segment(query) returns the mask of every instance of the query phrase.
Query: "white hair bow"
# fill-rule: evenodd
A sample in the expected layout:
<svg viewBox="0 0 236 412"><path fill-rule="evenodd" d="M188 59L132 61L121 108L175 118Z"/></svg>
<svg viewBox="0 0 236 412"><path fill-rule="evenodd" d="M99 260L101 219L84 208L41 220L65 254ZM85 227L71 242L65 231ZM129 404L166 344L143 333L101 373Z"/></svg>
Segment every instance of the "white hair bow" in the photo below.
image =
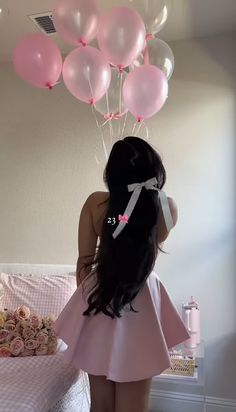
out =
<svg viewBox="0 0 236 412"><path fill-rule="evenodd" d="M157 181L156 177L154 177L149 179L145 182L139 183L135 183L127 185L128 191L133 193L124 212L124 215L128 215L129 219L136 204L143 186L148 190L154 190L158 191L158 194L167 230L170 231L174 226L172 217L169 206L168 200L165 192L155 187ZM112 234L113 238L117 237L123 229L128 222L124 220L120 220L119 224L115 230Z"/></svg>

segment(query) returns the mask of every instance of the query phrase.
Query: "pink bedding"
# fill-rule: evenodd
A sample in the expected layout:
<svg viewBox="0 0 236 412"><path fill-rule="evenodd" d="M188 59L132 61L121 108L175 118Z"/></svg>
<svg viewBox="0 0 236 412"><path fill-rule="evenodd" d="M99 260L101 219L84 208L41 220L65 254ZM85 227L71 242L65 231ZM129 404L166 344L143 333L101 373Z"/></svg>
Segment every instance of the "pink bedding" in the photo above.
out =
<svg viewBox="0 0 236 412"><path fill-rule="evenodd" d="M30 357L0 358L0 412L46 412L55 405L57 401L61 399L68 390L78 379L82 378L83 371L80 372L72 367L66 366L62 360L63 352L58 352L54 355L50 355Z"/></svg>

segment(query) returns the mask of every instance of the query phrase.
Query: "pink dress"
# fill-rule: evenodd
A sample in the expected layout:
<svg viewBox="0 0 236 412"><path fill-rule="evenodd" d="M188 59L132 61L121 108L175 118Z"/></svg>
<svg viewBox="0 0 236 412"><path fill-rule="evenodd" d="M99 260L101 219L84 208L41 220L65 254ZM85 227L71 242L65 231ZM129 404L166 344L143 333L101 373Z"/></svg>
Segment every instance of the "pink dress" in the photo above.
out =
<svg viewBox="0 0 236 412"><path fill-rule="evenodd" d="M170 364L168 349L188 339L189 335L176 309L156 272L152 271L142 289L133 302L133 307L138 313L128 311L124 308L121 313L122 317L113 319L101 313L89 317L81 315L87 308L87 304L82 295L82 286L80 285L74 293L55 322L55 330L58 335L68 346L64 353L64 362L90 374L106 376L107 379L117 382L130 382L149 378L161 374Z"/></svg>

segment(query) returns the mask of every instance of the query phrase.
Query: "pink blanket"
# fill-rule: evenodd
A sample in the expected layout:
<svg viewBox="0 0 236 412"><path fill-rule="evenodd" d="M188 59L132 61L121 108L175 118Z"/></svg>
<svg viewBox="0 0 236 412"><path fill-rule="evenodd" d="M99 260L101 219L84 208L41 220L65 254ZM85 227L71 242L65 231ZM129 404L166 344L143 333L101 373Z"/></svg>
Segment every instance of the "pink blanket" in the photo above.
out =
<svg viewBox="0 0 236 412"><path fill-rule="evenodd" d="M54 355L29 357L3 358L0 359L0 412L46 412L56 404L65 394L68 390L78 379L82 379L84 372L80 372L72 367L66 366L62 360L63 352L58 352Z"/></svg>

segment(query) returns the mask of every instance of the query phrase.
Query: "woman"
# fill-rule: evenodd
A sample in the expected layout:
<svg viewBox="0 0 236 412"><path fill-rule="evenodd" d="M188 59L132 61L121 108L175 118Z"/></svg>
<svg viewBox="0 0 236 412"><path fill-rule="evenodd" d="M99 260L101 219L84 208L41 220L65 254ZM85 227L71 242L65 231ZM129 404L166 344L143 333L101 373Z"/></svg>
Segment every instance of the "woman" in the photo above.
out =
<svg viewBox="0 0 236 412"><path fill-rule="evenodd" d="M189 336L181 319L157 275L153 270L157 256L162 244L177 221L177 208L173 199L167 198L162 189L166 180L166 173L159 155L146 141L137 137L126 137L113 145L104 173L104 180L109 192L95 192L88 197L81 211L79 226L79 256L77 264L77 289L56 321L55 328L58 335L67 343L68 347L64 354L66 362L88 373L90 383L91 401L91 412L147 412L149 396L152 377L158 375L170 366L168 349L186 340ZM100 243L95 254L98 237Z"/></svg>

